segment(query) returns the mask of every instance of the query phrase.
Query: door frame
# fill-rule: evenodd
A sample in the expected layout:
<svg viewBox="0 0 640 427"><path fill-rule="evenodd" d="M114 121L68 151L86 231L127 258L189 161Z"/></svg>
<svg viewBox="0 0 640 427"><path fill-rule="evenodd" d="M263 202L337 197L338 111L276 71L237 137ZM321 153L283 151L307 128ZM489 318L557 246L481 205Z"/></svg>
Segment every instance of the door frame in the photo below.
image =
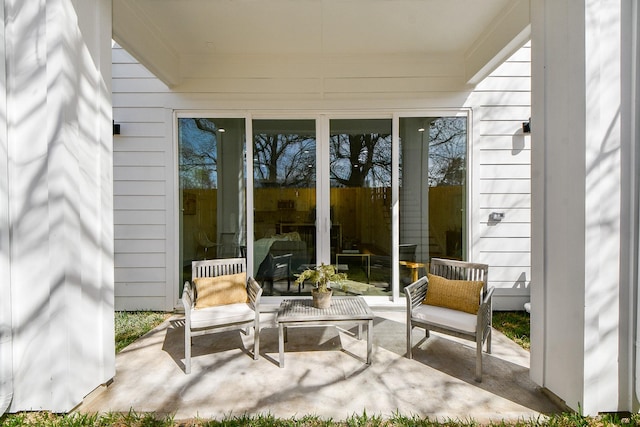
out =
<svg viewBox="0 0 640 427"><path fill-rule="evenodd" d="M316 172L324 168L327 172L323 179L316 179L316 205L324 204L325 209L316 209L316 220L318 224L329 223L330 219L329 153L330 123L331 119L390 119L392 124L392 145L391 236L392 260L399 259L399 216L400 212L399 199L399 150L400 146L399 125L400 117L467 117L467 125L465 209L465 231L463 237L465 259L469 259L472 249L470 240L473 236L472 221L474 210L472 170L474 170L472 142L473 119L471 108L455 108L433 109L405 109L342 111L330 111L312 110L303 112L292 110L174 110L173 115L173 152L172 167L174 203L173 212L177 215L179 208L179 198L178 131L178 118L192 117L207 118L236 118L245 120L246 192L246 207L247 265L253 265L253 252L254 216L253 141L253 119L278 120L316 120ZM405 302L399 293L399 267L392 261L392 294L388 296L364 296L365 300L381 305L386 300L394 305ZM316 232L317 261L330 263L330 228L326 225L324 232ZM172 235L176 237L172 246L174 254L166 258L173 258L175 266L180 262L180 231L179 218L168 226L174 228ZM178 293L180 284L179 269L173 269L174 295ZM264 297L269 303L277 304L285 297L273 296ZM177 307L180 302L178 297Z"/></svg>

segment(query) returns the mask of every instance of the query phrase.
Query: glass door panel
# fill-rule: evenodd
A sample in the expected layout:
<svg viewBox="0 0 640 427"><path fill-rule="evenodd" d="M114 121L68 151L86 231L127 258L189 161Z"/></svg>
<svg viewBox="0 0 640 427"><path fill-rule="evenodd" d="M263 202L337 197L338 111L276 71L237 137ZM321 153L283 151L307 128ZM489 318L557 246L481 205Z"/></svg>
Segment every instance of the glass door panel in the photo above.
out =
<svg viewBox="0 0 640 427"><path fill-rule="evenodd" d="M392 121L388 119L331 119L330 122L329 161L330 197L329 213L331 224L331 256L339 270L347 273L348 278L342 291L348 294L377 295L390 295L392 283L391 278L391 240L392 226L391 222L392 132Z"/></svg>
<svg viewBox="0 0 640 427"><path fill-rule="evenodd" d="M180 221L180 264L182 268L181 284L191 279L191 261L242 255L246 246L245 171L244 155L246 135L245 130L245 120L241 118L178 118L179 194L180 211L178 216Z"/></svg>
<svg viewBox="0 0 640 427"><path fill-rule="evenodd" d="M253 275L262 284L265 295L285 295L299 290L293 283L293 275L315 261L316 251L316 139L315 120L253 120L254 227L254 258ZM290 264L291 275L288 279L268 277L274 257L288 256L282 259ZM311 292L308 285L306 291Z"/></svg>
<svg viewBox="0 0 640 427"><path fill-rule="evenodd" d="M405 117L399 119L400 151L400 222L400 291L408 284L425 274L431 257L462 259L466 251L466 208L467 138L467 117Z"/></svg>

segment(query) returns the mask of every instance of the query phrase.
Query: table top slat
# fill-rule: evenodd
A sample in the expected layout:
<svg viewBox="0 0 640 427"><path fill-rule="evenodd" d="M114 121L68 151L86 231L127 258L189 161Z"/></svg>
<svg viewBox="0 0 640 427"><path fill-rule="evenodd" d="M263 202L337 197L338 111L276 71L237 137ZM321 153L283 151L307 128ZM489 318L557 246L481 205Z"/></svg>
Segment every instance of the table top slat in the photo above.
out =
<svg viewBox="0 0 640 427"><path fill-rule="evenodd" d="M366 320L373 319L374 315L362 297L333 297L329 308L323 309L313 308L311 299L287 299L282 302L279 309L277 318L278 322L312 321L341 320Z"/></svg>

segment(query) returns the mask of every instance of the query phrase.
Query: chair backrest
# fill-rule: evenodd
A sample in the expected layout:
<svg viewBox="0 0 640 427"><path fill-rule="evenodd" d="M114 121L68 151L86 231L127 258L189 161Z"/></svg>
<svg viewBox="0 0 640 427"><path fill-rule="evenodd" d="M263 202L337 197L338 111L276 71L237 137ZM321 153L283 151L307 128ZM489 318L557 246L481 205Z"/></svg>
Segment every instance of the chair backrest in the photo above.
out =
<svg viewBox="0 0 640 427"><path fill-rule="evenodd" d="M214 277L224 275L246 272L246 258L227 258L225 259L216 259L210 260L192 261L192 280L201 277Z"/></svg>
<svg viewBox="0 0 640 427"><path fill-rule="evenodd" d="M488 286L488 270L489 266L487 264L471 263L463 261L436 258L432 258L430 264L430 273L436 275L449 279L458 280L462 280L483 281L483 294L486 294Z"/></svg>

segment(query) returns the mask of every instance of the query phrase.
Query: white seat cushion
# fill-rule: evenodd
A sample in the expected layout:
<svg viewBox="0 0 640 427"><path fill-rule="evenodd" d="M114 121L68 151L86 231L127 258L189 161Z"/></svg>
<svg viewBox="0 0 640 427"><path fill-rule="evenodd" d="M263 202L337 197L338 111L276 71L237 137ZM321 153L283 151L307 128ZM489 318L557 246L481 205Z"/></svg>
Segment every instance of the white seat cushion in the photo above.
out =
<svg viewBox="0 0 640 427"><path fill-rule="evenodd" d="M204 308L191 311L191 327L192 329L222 325L246 321L250 321L255 319L255 311L246 303L238 303Z"/></svg>
<svg viewBox="0 0 640 427"><path fill-rule="evenodd" d="M425 304L422 304L414 309L412 317L437 325L440 325L471 333L476 333L477 315L472 314L456 310Z"/></svg>

